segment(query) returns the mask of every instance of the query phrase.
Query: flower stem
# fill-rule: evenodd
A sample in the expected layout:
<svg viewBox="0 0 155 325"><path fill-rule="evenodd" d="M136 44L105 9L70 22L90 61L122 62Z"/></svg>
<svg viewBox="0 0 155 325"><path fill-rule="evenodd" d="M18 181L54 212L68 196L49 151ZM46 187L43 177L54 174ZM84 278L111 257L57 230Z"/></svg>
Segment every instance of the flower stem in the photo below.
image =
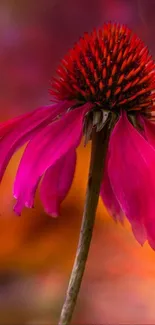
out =
<svg viewBox="0 0 155 325"><path fill-rule="evenodd" d="M77 298L80 288L89 250L91 240L94 226L96 211L98 203L99 196L101 183L103 175L103 172L106 154L109 138L110 132L109 123L107 122L103 129L99 132L96 132L96 129L93 129L92 136L92 143L91 158L90 163L88 180L84 210L82 223L80 232L80 236L75 259L68 287L66 296L60 316L59 325L69 325L71 320L76 303Z"/></svg>

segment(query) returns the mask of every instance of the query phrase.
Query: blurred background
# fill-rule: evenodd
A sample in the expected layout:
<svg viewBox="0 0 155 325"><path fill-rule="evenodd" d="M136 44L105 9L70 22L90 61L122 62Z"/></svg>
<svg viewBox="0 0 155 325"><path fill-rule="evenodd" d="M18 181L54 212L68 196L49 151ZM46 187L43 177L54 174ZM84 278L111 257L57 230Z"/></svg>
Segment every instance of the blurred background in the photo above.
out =
<svg viewBox="0 0 155 325"><path fill-rule="evenodd" d="M155 0L148 0L22 0L0 0L0 117L1 121L19 114L32 110L41 105L46 105L50 103L50 97L48 93L51 77L54 73L58 63L65 53L78 39L85 31L89 31L109 20L126 24L136 32L150 48L151 52L155 57L155 44L154 40L155 28ZM0 325L56 324L59 316L74 258L79 232L83 208L89 160L89 146L85 149L81 146L78 150L78 161L74 181L71 189L61 208L61 216L55 220L45 214L37 197L33 211L26 209L21 217L15 216L12 211L14 203L12 196L12 186L14 177L22 151L18 152L13 158L10 163L0 188ZM88 263L73 320L73 324L155 324L154 302L155 298L155 252L146 244L142 249L134 238L126 221L124 226L115 223L110 217L100 202L97 214L95 228Z"/></svg>

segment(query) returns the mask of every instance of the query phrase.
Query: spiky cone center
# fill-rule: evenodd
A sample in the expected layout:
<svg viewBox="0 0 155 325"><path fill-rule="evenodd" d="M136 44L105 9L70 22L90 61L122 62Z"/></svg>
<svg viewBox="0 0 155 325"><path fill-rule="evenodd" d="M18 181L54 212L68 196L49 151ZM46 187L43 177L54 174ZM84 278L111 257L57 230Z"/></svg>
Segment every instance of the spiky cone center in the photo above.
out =
<svg viewBox="0 0 155 325"><path fill-rule="evenodd" d="M155 64L146 46L144 46L143 42L124 25L114 24L104 24L103 28L96 30L89 34L85 33L83 37L74 46L68 53L61 62L57 70L57 76L52 81L51 95L57 100L76 100L78 104L82 103L91 102L96 107L104 109L107 111L118 113L123 109L132 114L138 111L145 114L149 113L154 110L155 86Z"/></svg>

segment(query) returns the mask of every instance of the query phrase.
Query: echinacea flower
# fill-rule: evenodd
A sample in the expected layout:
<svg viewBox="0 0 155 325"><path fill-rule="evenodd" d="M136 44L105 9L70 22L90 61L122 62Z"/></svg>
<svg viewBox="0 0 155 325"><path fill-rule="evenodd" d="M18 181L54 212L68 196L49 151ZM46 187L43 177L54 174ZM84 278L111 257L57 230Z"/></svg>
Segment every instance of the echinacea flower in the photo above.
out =
<svg viewBox="0 0 155 325"><path fill-rule="evenodd" d="M14 195L17 200L14 210L19 215L24 207L33 207L36 190L40 182L40 197L46 212L54 216L58 216L60 204L67 194L72 183L76 162L76 149L80 142L83 134L85 134L85 142L91 140L92 129L96 127L96 132L100 132L104 126L108 116L117 115L117 120L111 132L101 190L101 196L111 215L117 220L121 220L124 213L131 224L135 237L142 244L147 240L154 249L155 246L155 127L152 121L153 117L155 92L155 65L144 43L124 25L107 23L101 28L83 36L62 60L57 70L57 77L52 80L51 93L53 97L54 104L50 106L41 108L5 123L0 126L0 150L1 154L0 163L0 177L1 179L9 161L14 152L25 143L28 142L17 171L14 187Z"/></svg>

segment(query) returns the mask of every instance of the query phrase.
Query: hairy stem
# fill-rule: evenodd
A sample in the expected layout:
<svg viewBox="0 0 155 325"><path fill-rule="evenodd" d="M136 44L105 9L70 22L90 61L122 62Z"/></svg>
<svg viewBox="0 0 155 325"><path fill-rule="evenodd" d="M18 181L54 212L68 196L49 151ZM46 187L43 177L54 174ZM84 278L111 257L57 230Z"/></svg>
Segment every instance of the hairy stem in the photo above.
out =
<svg viewBox="0 0 155 325"><path fill-rule="evenodd" d="M59 322L59 325L69 325L72 317L83 276L88 255L91 240L93 231L96 212L99 196L101 183L102 179L105 160L109 137L110 131L109 127L109 123L107 122L103 129L99 132L96 132L96 129L93 130L92 139L92 143L91 158L90 163L88 180L84 210L82 223L80 233L79 241L76 255L68 287Z"/></svg>

